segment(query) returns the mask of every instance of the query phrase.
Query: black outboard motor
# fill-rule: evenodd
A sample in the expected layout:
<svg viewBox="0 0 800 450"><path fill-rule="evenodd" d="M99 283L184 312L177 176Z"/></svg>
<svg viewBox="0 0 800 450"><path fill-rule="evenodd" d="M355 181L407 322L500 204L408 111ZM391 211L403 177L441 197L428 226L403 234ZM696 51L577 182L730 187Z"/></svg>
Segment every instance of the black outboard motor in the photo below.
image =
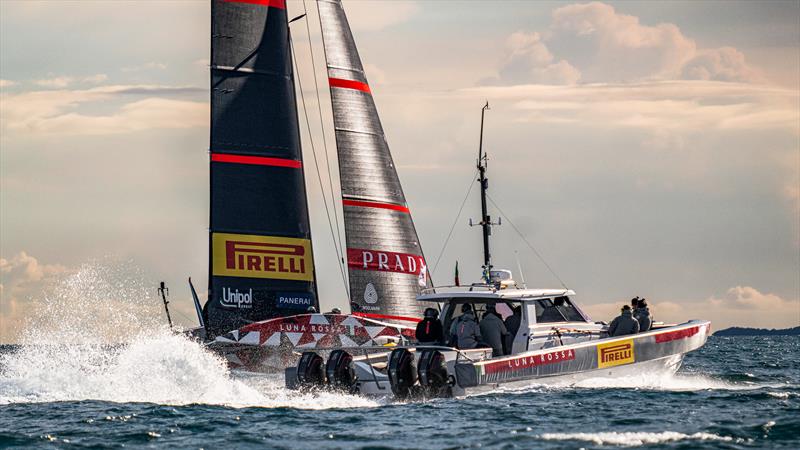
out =
<svg viewBox="0 0 800 450"><path fill-rule="evenodd" d="M297 367L297 377L298 385L302 387L312 387L323 386L325 382L325 374L323 360L321 356L314 352L307 351L303 353Z"/></svg>
<svg viewBox="0 0 800 450"><path fill-rule="evenodd" d="M357 383L357 378L352 368L353 356L340 348L331 352L327 361L326 368L326 376L328 385L336 389L341 389L350 392L355 392L358 390Z"/></svg>
<svg viewBox="0 0 800 450"><path fill-rule="evenodd" d="M423 349L418 362L418 370L419 382L422 387L424 395L431 397L450 397L452 394L451 389L451 385L446 366L446 361L444 355L436 349Z"/></svg>
<svg viewBox="0 0 800 450"><path fill-rule="evenodd" d="M400 348L392 351L389 358L388 373L391 389L395 396L402 399L406 398L410 395L416 380L417 374L414 365L414 356L408 349Z"/></svg>

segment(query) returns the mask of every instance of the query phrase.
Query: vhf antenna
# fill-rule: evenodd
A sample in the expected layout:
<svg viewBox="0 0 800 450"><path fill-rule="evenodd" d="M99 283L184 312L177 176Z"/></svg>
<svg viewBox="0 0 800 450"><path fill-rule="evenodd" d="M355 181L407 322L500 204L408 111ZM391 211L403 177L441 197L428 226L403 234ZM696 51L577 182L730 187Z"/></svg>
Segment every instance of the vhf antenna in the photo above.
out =
<svg viewBox="0 0 800 450"><path fill-rule="evenodd" d="M166 313L170 329L173 329L173 325L171 320L170 313L168 307L169 301L166 299L169 294L169 289L165 286L165 282L161 281L159 286L158 291L162 299Z"/></svg>
<svg viewBox="0 0 800 450"><path fill-rule="evenodd" d="M483 276L486 283L490 283L490 272L493 266L491 264L491 257L489 245L489 237L491 234L491 227L494 225L501 225L500 220L496 223L492 222L487 210L487 198L488 180L486 177L486 172L488 164L488 157L486 153L483 149L483 135L485 111L490 109L487 101L481 111L481 122L480 133L479 150L477 162L477 168L479 172L479 180L481 187L481 222L475 225L470 218L470 226L479 225L482 227L484 257Z"/></svg>

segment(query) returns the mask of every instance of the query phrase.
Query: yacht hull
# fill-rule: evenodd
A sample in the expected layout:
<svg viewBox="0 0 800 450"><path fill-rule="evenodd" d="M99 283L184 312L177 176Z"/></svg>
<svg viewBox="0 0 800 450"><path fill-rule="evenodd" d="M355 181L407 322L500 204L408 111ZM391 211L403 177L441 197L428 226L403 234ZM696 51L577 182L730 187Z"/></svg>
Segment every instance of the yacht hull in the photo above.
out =
<svg viewBox="0 0 800 450"><path fill-rule="evenodd" d="M281 317L254 323L222 335L207 343L207 348L224 357L230 368L259 373L279 373L297 364L302 352L307 351L327 352L340 348L356 349L361 348L373 348L389 343L400 344L407 343L414 334L414 329L399 325L387 323L355 315L331 314L302 314L293 316Z"/></svg>

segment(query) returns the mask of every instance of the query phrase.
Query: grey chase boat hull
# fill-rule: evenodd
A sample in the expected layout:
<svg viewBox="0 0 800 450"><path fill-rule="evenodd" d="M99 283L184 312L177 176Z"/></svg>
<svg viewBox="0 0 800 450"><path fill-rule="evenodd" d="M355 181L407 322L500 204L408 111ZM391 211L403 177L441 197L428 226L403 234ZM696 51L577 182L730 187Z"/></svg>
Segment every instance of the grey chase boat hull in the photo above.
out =
<svg viewBox="0 0 800 450"><path fill-rule="evenodd" d="M369 396L398 397L418 396L423 397L451 396L459 397L502 389L514 389L533 384L570 383L593 378L614 378L623 376L673 373L678 370L685 354L703 346L710 332L710 321L690 321L683 324L661 328L643 333L618 337L611 337L516 354L512 356L489 358L490 352L483 349L462 351L453 348L423 346L396 348L393 353L406 351L414 356L413 382L404 390L398 388L398 375L392 373L392 355L377 362L368 363L358 356L352 364L354 382L349 391ZM432 386L432 378L423 360L432 352L438 352L442 357L441 369L446 371L439 379L446 380L443 384ZM286 370L287 388L304 388L303 382L298 382L298 367L293 367ZM386 347L379 350L386 353Z"/></svg>

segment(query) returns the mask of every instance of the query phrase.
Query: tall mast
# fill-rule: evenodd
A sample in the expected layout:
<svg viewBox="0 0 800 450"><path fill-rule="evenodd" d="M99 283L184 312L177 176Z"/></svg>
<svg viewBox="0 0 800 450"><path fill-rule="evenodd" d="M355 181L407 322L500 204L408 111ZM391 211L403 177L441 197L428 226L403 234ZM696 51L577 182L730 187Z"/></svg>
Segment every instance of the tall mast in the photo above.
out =
<svg viewBox="0 0 800 450"><path fill-rule="evenodd" d="M483 267L484 271L484 276L488 282L489 271L492 269L489 243L489 237L491 234L491 219L487 210L487 201L486 192L488 188L488 181L486 174L488 159L486 154L483 149L483 135L485 111L489 109L488 100L481 110L481 122L480 133L479 152L477 162L477 167L479 171L479 178L481 189L481 222L483 241L484 263Z"/></svg>

